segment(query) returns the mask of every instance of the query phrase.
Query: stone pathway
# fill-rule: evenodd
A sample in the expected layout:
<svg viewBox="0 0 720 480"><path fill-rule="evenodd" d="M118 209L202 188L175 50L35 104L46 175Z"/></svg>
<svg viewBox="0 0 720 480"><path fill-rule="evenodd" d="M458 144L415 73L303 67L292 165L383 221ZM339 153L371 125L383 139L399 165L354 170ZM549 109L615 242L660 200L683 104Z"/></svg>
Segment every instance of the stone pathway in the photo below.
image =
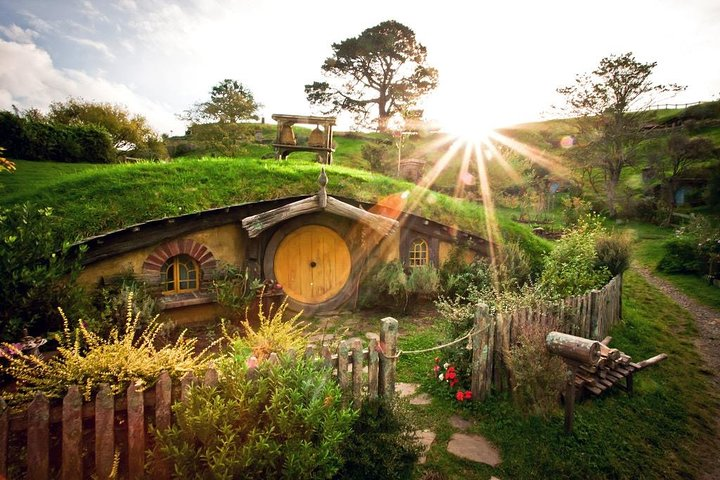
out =
<svg viewBox="0 0 720 480"><path fill-rule="evenodd" d="M480 435L465 433L474 423L457 415L453 415L448 420L451 426L458 431L452 435L446 448L448 452L456 456L473 462L482 463L495 467L501 463L501 457L496 447ZM411 405L428 405L433 401L427 393L416 393L420 385L412 383L396 383L396 391L400 397L408 398ZM426 456L436 438L436 433L426 430L420 430L415 432L424 449L418 463L425 464ZM490 477L495 480L500 480L495 477Z"/></svg>

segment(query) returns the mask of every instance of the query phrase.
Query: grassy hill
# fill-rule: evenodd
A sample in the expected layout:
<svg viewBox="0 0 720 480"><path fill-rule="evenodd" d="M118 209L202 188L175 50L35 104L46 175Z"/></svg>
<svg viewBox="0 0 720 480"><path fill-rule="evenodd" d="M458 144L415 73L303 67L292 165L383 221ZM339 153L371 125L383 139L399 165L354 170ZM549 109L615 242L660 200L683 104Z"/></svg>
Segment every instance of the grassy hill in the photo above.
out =
<svg viewBox="0 0 720 480"><path fill-rule="evenodd" d="M202 159L182 159L167 163L142 163L105 166L18 161L16 174L0 174L0 205L5 206L26 202L39 206L52 206L55 213L55 229L67 240L77 240L152 219L174 216L234 204L313 193L318 189L317 179L321 167L317 163L293 159L289 161L262 160L255 158L206 158ZM487 238L486 213L482 205L417 188L413 184L366 171L332 164L328 169L330 194L374 202L386 196L409 192L406 210ZM518 241L536 258L548 248L546 242L534 236L526 226L514 223L510 218L511 212L500 210L497 214L500 230L506 240Z"/></svg>

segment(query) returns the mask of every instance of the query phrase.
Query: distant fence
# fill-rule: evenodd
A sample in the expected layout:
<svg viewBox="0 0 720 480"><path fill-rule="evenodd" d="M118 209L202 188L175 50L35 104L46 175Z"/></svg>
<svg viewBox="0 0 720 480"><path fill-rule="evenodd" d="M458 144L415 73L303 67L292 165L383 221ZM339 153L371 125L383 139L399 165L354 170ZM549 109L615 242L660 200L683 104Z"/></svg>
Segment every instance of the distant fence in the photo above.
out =
<svg viewBox="0 0 720 480"><path fill-rule="evenodd" d="M40 392L24 410L11 414L4 400L0 398L0 480L11 478L25 478L29 480L45 480L51 478L74 480L93 477L107 480L117 467L122 478L136 479L145 478L148 473L155 479L167 479L171 477L172 465L156 461L154 472L145 472L147 450L154 448L150 428L165 429L172 425L171 404L176 401L185 401L191 384L215 385L218 381L218 373L211 368L201 380L187 373L180 382L174 383L166 372L162 373L153 388L141 391L134 385L129 386L124 396L113 397L108 385L103 386L91 402L83 402L79 386L72 386L60 404L54 405ZM394 396L395 383L398 323L393 317L381 320L381 333L368 335L370 339L367 348L363 348L363 341L358 338L340 341L334 354L327 345L320 348L309 346L303 354L306 358L321 357L342 389L346 403L352 402L357 408L364 397ZM269 361L278 361L277 354L271 354Z"/></svg>
<svg viewBox="0 0 720 480"><path fill-rule="evenodd" d="M518 341L520 333L528 326L538 326L547 332L557 331L591 339L602 340L614 324L621 318L622 302L622 275L618 275L600 290L594 290L584 295L567 298L558 303L544 304L520 309L507 313L488 314L487 307L480 306L476 315L474 333L472 340L473 350L471 384L473 398L482 400L493 387L500 392L509 389L511 372L509 367L508 356L512 346Z"/></svg>
<svg viewBox="0 0 720 480"><path fill-rule="evenodd" d="M692 106L700 104L706 102L699 101L694 102L686 103L675 103L673 104L669 103L661 104L657 104L649 106L646 110L656 110L679 109L683 109Z"/></svg>

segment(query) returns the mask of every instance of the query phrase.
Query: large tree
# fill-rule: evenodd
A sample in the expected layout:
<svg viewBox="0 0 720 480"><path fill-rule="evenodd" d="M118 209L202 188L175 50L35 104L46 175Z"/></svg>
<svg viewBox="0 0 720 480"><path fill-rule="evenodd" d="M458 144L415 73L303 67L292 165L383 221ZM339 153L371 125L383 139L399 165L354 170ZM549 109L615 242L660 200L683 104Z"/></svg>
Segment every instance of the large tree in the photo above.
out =
<svg viewBox="0 0 720 480"><path fill-rule="evenodd" d="M149 149L157 149L158 136L147 123L146 119L142 115L132 114L123 106L104 102L97 102L87 101L80 98L69 98L63 102L54 102L50 104L50 111L47 117L49 121L67 125L96 125L104 128L111 136L116 149L124 152L133 151L143 151ZM163 157L162 152L158 151L151 152Z"/></svg>
<svg viewBox="0 0 720 480"><path fill-rule="evenodd" d="M227 123L237 123L243 120L257 119L256 111L263 106L256 102L250 90L236 80L225 79L211 88L209 101L197 103L183 113L179 118L195 123L206 123L210 122Z"/></svg>
<svg viewBox="0 0 720 480"><path fill-rule="evenodd" d="M360 35L332 44L333 55L325 60L321 68L328 81L317 82L304 86L309 103L323 107L326 114L347 111L355 114L358 123L367 124L373 107L377 107L377 129L385 132L389 118L396 114L402 114L416 104L419 99L437 86L437 70L426 64L427 49L416 40L414 32L402 23L390 20L364 30Z"/></svg>
<svg viewBox="0 0 720 480"><path fill-rule="evenodd" d="M679 91L686 88L675 84L654 84L650 78L657 62L645 63L637 61L632 52L619 55L612 55L601 60L597 68L591 73L577 75L574 84L556 90L565 97L567 113L577 118L579 145L582 151L578 152L592 169L600 171L603 175L608 209L612 217L616 214L616 196L622 170L635 162L639 145L648 135L648 117L647 108L658 95Z"/></svg>

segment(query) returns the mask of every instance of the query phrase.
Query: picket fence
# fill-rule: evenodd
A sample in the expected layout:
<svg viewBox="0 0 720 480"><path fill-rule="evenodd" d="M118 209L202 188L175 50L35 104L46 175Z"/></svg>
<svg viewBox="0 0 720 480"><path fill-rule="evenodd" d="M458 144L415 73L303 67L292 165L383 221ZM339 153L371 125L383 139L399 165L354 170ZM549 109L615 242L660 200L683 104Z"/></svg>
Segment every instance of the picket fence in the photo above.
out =
<svg viewBox="0 0 720 480"><path fill-rule="evenodd" d="M172 466L164 461L153 462L153 472L146 472L147 453L154 448L150 427L161 429L169 428L173 421L171 406L175 401L184 401L192 384L216 385L218 381L218 373L210 368L201 380L188 373L179 382L173 381L167 372L162 373L153 387L142 391L134 385L129 386L124 396L113 397L109 386L105 384L90 402L84 402L78 386L71 386L60 404L53 404L39 392L30 404L20 411L11 413L4 400L0 400L0 479L21 478L36 480L59 478L65 480L91 478L106 479L117 473L123 478L136 479L150 476L155 479L171 478ZM366 349L359 338L340 341L334 354L327 345L320 348L309 346L303 354L306 358L321 357L343 391L345 402L358 406L364 397L390 396L394 395L398 330L398 321L389 317L381 320L381 334L366 335L370 339ZM274 352L268 361L279 361ZM296 358L296 352L287 352Z"/></svg>
<svg viewBox="0 0 720 480"><path fill-rule="evenodd" d="M586 338L601 340L607 335L611 327L621 318L622 304L622 274L613 277L601 290L593 290L584 295L567 298L557 303L549 303L523 308L507 313L489 314L486 306L479 306L476 316L472 339L473 351L471 381L471 390L474 399L482 400L492 388L498 391L504 391L510 389L510 378L512 374L508 364L508 356L512 345L516 345L520 334L528 328L541 328L545 334L551 331L558 331Z"/></svg>

